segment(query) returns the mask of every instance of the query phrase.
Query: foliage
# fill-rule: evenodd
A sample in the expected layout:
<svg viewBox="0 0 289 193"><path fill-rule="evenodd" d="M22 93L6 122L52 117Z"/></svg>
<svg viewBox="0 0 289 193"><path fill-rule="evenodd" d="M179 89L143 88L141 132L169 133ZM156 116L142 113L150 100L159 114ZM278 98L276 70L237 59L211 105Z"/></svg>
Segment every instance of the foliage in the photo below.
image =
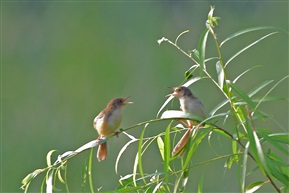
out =
<svg viewBox="0 0 289 193"><path fill-rule="evenodd" d="M274 97L269 96L272 90L289 76L283 78L273 85L273 80L266 80L249 92L244 91L238 84L238 80L256 67L248 69L232 80L228 78L227 69L228 65L233 63L234 59L253 46L276 33L272 32L262 37L240 50L225 61L223 60L221 48L233 39L254 31L263 30L283 30L273 27L257 27L245 29L233 34L220 43L215 31L220 18L214 16L214 7L211 7L206 23L206 27L199 40L198 48L185 52L178 44L179 37L190 31L183 31L174 42L164 37L158 40L158 44L168 43L176 48L192 61L193 65L185 72L185 79L182 85L189 86L206 78L222 93L224 100L211 110L207 119L201 120L194 116L171 110L162 111L174 97L169 97L161 107L157 115L163 114L159 118L143 122L121 130L130 140L123 147L119 153L115 165L115 170L118 174L119 161L129 145L137 145L137 150L133 167L133 172L119 179L119 186L113 191L120 192L184 192L190 177L190 172L192 168L208 164L222 159L227 169L231 169L233 164L239 167L239 186L240 192L254 192L264 186L272 186L276 192L288 192L289 171L288 164L283 158L288 156L289 135L287 131L275 133L268 128L258 127L257 120L264 121L270 117L259 109L264 102L279 100L288 100L288 98ZM90 192L94 192L93 182L91 173L92 167L92 149L115 135L112 135L101 141L91 141L74 151L68 151L59 156L52 165L51 156L56 150L51 150L47 155L47 168L38 169L26 176L23 180L23 188L27 193L30 184L35 177L42 173L46 173L40 191L52 192L57 189L56 184L57 180L65 185L66 191L70 192L66 181L68 160L89 149L91 150L89 158L83 165L82 175L83 187L82 191L86 193L86 184L88 180ZM208 160L198 163L193 163L192 158L202 142L206 137L210 141L213 135L217 135L224 140L231 141L232 151L222 155L218 155ZM185 148L187 149L181 158L171 156L173 136L185 128L180 124L173 126L173 122L181 119L200 121L199 125L206 124L201 128L195 131ZM152 173L146 172L142 162L144 154L153 143L157 143L163 163L163 171L156 171ZM170 121L164 131L152 137L145 137L147 126L156 122L163 122ZM218 56L206 57L207 40L212 36ZM126 132L144 125L141 135L137 138ZM204 174L199 174L198 192L203 192ZM257 181L248 179L249 174L261 172ZM207 64L215 62L215 71L207 71ZM255 96L261 91L270 86L263 96ZM225 125L230 118L235 123L229 126ZM223 120L221 126L215 124L215 120ZM248 167L249 161L254 163L254 168ZM269 144L271 148L265 149L265 144ZM176 162L181 163L178 168ZM198 72L198 76L192 75ZM279 150L277 154L274 150Z"/></svg>

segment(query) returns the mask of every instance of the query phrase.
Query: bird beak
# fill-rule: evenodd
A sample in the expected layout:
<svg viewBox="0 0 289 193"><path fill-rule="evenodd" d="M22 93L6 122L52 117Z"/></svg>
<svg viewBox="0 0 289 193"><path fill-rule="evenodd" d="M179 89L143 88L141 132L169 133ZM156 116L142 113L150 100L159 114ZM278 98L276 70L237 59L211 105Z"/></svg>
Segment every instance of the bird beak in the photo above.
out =
<svg viewBox="0 0 289 193"><path fill-rule="evenodd" d="M174 93L175 92L172 93L165 96L166 97L175 96ZM169 87L167 88L173 91L175 90L175 87Z"/></svg>
<svg viewBox="0 0 289 193"><path fill-rule="evenodd" d="M133 102L125 102L125 104L133 104ZM124 101L125 101L132 96L129 96L125 98Z"/></svg>

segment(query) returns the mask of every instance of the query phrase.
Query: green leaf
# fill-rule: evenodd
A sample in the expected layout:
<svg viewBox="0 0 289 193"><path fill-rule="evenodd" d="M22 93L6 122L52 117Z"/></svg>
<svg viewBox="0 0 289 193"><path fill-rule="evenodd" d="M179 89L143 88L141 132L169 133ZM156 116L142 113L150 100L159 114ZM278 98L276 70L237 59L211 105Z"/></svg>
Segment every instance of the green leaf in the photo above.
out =
<svg viewBox="0 0 289 193"><path fill-rule="evenodd" d="M233 80L233 83L236 83L239 78L240 78L248 72L255 68L260 67L260 65L256 66L255 66L251 68L250 68L243 72Z"/></svg>
<svg viewBox="0 0 289 193"><path fill-rule="evenodd" d="M157 138L157 142L158 146L162 159L163 161L164 159L164 143L161 137L159 135Z"/></svg>
<svg viewBox="0 0 289 193"><path fill-rule="evenodd" d="M132 139L125 144L121 149L118 154L115 164L115 171L117 175L118 173L118 169L119 161L122 155L127 148L130 144L137 141L137 139L135 138L133 139Z"/></svg>
<svg viewBox="0 0 289 193"><path fill-rule="evenodd" d="M255 109L256 104L255 106L255 104L249 96L235 84L228 80L227 82L230 86L236 93L239 97L240 97L249 105L251 109Z"/></svg>
<svg viewBox="0 0 289 193"><path fill-rule="evenodd" d="M49 168L52 164L51 163L51 155L58 150L50 150L47 155L46 158L47 164Z"/></svg>
<svg viewBox="0 0 289 193"><path fill-rule="evenodd" d="M234 34L231 35L222 42L221 41L220 47L227 42L237 37L246 33L255 31L260 30L274 29L273 30L285 31L287 34L288 32L282 29L282 28L270 26L257 26L259 27L254 27L245 29L234 33Z"/></svg>
<svg viewBox="0 0 289 193"><path fill-rule="evenodd" d="M260 181L256 181L258 182L254 182L247 186L246 189L246 193L252 193L256 191L263 186L266 182Z"/></svg>
<svg viewBox="0 0 289 193"><path fill-rule="evenodd" d="M144 176L142 161L142 153L143 155L142 151L143 141L145 130L145 128L144 128L141 134L138 145L138 151L137 153L138 157L137 161L138 159L138 166L140 174L143 179L143 180L146 185L146 182Z"/></svg>
<svg viewBox="0 0 289 193"><path fill-rule="evenodd" d="M88 170L88 176L90 191L92 193L94 193L94 190L92 176L92 169L93 153L93 149L91 148L89 159L88 163L88 167L87 172Z"/></svg>
<svg viewBox="0 0 289 193"><path fill-rule="evenodd" d="M260 38L254 42L250 44L244 48L239 51L235 54L226 62L224 67L228 67L227 66L232 60L245 51L249 48L258 43L264 39L272 35L277 33L278 32L275 32L268 34Z"/></svg>
<svg viewBox="0 0 289 193"><path fill-rule="evenodd" d="M281 145L280 145L278 141L272 137L271 137L268 135L262 132L258 132L258 135L263 138L271 144L276 148L285 154L285 155L289 156L289 154L288 149L285 148ZM287 139L286 139L289 144L289 138L287 134Z"/></svg>
<svg viewBox="0 0 289 193"><path fill-rule="evenodd" d="M204 60L205 62L206 46L209 30L205 30L202 34L200 39L199 42L198 49L200 57L199 56L200 60L199 63L202 70L200 71L201 75L199 76L203 77L202 72L203 69L205 69L205 64Z"/></svg>
<svg viewBox="0 0 289 193"><path fill-rule="evenodd" d="M245 184L247 172L245 171L247 171L247 167L248 153L250 142L248 142L245 147L243 159L242 169L241 184L241 192L245 192Z"/></svg>
<svg viewBox="0 0 289 193"><path fill-rule="evenodd" d="M184 34L189 32L189 30L186 30L184 31L178 35L175 41L175 45L177 45L177 42L180 37Z"/></svg>
<svg viewBox="0 0 289 193"><path fill-rule="evenodd" d="M264 82L260 85L251 91L250 91L248 95L250 96L248 97L251 97L264 88L268 85L274 81L272 80L268 80Z"/></svg>
<svg viewBox="0 0 289 193"><path fill-rule="evenodd" d="M200 129L199 135L197 135L195 139L194 140L194 141L187 154L187 156L184 163L183 167L182 167L184 171L187 167L188 167L194 153L197 149L199 145L204 138L210 131L209 129L202 129L201 131Z"/></svg>
<svg viewBox="0 0 289 193"><path fill-rule="evenodd" d="M55 170L52 169L48 170L46 177L46 193L53 193L53 179L54 171Z"/></svg>
<svg viewBox="0 0 289 193"><path fill-rule="evenodd" d="M263 97L258 103L255 108L255 110L258 108L263 101L263 99L265 99L270 92L283 81L289 77L289 75L286 76L276 83Z"/></svg>
<svg viewBox="0 0 289 193"><path fill-rule="evenodd" d="M167 127L165 132L164 143L164 175L165 181L168 185L169 176L169 172L170 166L169 166L171 150L170 145L170 130L172 121L171 123L170 121L170 123Z"/></svg>
<svg viewBox="0 0 289 193"><path fill-rule="evenodd" d="M221 89L222 87L223 89L224 79L224 72L223 67L220 62L219 60L216 64L216 68L218 79L218 83Z"/></svg>

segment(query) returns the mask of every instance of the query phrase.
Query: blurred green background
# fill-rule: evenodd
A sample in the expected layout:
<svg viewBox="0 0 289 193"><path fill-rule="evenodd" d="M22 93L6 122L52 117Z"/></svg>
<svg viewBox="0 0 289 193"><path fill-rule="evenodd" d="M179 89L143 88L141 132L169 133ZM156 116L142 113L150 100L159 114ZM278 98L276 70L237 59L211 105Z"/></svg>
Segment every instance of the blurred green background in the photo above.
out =
<svg viewBox="0 0 289 193"><path fill-rule="evenodd" d="M288 30L288 2L264 2L260 1L248 2L216 2L212 1L194 2L161 1L157 2L126 2L118 1L98 2L46 1L40 2L2 1L1 6L2 83L1 156L1 192L20 192L21 180L30 172L46 166L46 154L53 149L59 150L55 156L69 150L74 150L87 142L97 138L97 134L92 125L92 120L106 105L112 97L130 97L135 104L125 107L122 124L124 128L137 123L155 118L158 110L164 101L164 96L170 92L166 87L179 85L184 79L183 74L193 63L176 49L165 43L158 45L157 40L164 36L173 40L183 31L188 29L191 31L180 38L179 45L185 50L191 50L197 47L199 38L205 27L205 23L211 4L216 6L215 15L221 17L217 31L220 42L233 33L248 27L265 26L277 26ZM284 33L279 33L266 39L237 58L228 66L229 78L233 79L243 71L255 65L264 66L252 71L237 83L245 90L249 91L262 82L272 79L276 82L288 74L288 36ZM94 157L93 174L94 186L102 191L113 190L118 184L119 175L123 176L132 172L137 145L133 144L120 160L119 174L114 173L114 164L119 151L128 140L126 136L122 135L109 141L109 156L107 161L99 163ZM239 190L236 167L224 173L224 160L207 165L203 189L207 192L235 192ZM223 99L221 93L207 80L201 80L190 87L202 100L208 112ZM70 161L68 167L68 183L71 192L79 192L81 188L81 167L89 152L85 152ZM225 60L244 47L271 31L260 31L244 35L224 45L223 52ZM265 104L260 108L271 116L280 124L288 129L288 104L285 100ZM161 158L157 149L158 145L154 144L144 156L144 164L147 172L162 171ZM199 178L205 168L197 168L192 171L187 191L196 191ZM205 141L202 147L204 151L198 151L195 162L202 161L215 155ZM288 81L286 80L272 92L271 96L288 97ZM146 136L152 136L165 130L166 123L151 124L147 129ZM30 186L30 192L38 192L44 175L36 178ZM215 147L219 153L229 152L231 148L229 141ZM215 56L214 45L210 38L208 45L208 57ZM270 120L265 122L266 126L277 132L283 131ZM129 131L132 135L139 136L142 126ZM177 108L179 103L175 102L173 108ZM273 190L265 187L264 192ZM211 69L216 68L211 63Z"/></svg>

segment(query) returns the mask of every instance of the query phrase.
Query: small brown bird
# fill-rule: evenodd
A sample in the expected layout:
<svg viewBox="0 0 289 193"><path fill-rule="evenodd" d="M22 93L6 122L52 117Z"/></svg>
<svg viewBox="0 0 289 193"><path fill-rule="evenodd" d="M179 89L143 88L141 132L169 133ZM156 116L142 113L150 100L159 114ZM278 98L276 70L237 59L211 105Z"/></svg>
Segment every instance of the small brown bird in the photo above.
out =
<svg viewBox="0 0 289 193"><path fill-rule="evenodd" d="M171 95L170 93L169 96L173 96L179 99L180 103L180 107L183 112L187 113L194 114L204 119L206 118L206 115L204 107L202 103L188 88L184 86L179 86L181 87L170 87L168 88L174 91ZM194 125L193 121L188 120L186 125L188 126L188 130L187 131L180 140L175 147L172 152L172 156L174 156L180 152L186 144L188 140L191 135L191 132Z"/></svg>
<svg viewBox="0 0 289 193"><path fill-rule="evenodd" d="M104 110L99 113L95 118L93 122L93 126L97 131L99 135L98 139L108 136L116 131L120 125L122 118L122 111L123 107L127 104L131 104L134 102L126 102L126 100L130 97L125 97L127 98L115 98L110 101ZM98 160L101 161L106 159L108 150L107 142L103 142L105 143L100 144L98 149L97 156Z"/></svg>

